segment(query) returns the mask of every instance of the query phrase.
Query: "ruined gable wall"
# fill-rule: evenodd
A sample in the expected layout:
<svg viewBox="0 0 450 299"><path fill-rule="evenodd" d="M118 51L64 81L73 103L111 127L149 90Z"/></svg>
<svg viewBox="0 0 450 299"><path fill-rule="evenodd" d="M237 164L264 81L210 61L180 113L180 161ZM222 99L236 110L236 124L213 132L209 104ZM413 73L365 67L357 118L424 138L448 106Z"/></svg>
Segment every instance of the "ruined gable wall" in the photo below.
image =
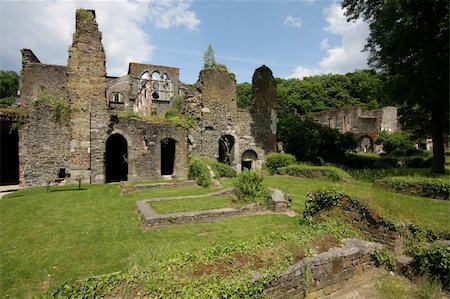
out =
<svg viewBox="0 0 450 299"><path fill-rule="evenodd" d="M71 108L71 132L72 136L71 145L70 168L73 175L82 177L84 182L104 182L104 144L98 141L105 140L109 123L109 119L106 95L106 78L105 55L101 41L101 34L96 23L94 11L79 9L76 14L76 30L73 36L73 43L69 50L68 69L68 91Z"/></svg>
<svg viewBox="0 0 450 299"><path fill-rule="evenodd" d="M131 78L127 75L117 78L107 78L107 87L106 96L109 103L109 108L112 109L117 108L121 108L121 110L131 110L133 102L132 100L131 91L132 82ZM121 93L124 98L124 103L122 106L118 105L114 106L109 102L113 101L113 95L116 93Z"/></svg>
<svg viewBox="0 0 450 299"><path fill-rule="evenodd" d="M237 106L236 101L237 97L235 81L231 78L228 72L211 68L201 71L198 82L191 88L190 95L185 101L184 114L199 115L200 118L198 122L193 128L189 129L189 138L191 145L191 151L193 154L202 155L215 159L219 158L219 139L224 135L232 135L235 139L235 151L234 161L238 161L239 143L239 127L236 126L237 114Z"/></svg>
<svg viewBox="0 0 450 299"><path fill-rule="evenodd" d="M176 147L174 173L174 178L187 178L187 171L188 167L187 156L187 131L180 127L170 124L155 124L134 118L116 118L111 128L109 134L119 133L126 138L128 147L128 181L139 181L151 179L161 179L161 140L165 138L170 138L176 140Z"/></svg>
<svg viewBox="0 0 450 299"><path fill-rule="evenodd" d="M33 104L41 89L54 89L65 93L67 82L67 68L64 66L41 64L31 50L22 50L23 66L21 78L20 100L21 106L28 109L28 116L24 123L19 130L19 178L21 186L44 185L47 179L56 177L60 168L68 168L68 158L70 138L70 132L67 124L58 120L55 113L49 106L44 103L38 106Z"/></svg>

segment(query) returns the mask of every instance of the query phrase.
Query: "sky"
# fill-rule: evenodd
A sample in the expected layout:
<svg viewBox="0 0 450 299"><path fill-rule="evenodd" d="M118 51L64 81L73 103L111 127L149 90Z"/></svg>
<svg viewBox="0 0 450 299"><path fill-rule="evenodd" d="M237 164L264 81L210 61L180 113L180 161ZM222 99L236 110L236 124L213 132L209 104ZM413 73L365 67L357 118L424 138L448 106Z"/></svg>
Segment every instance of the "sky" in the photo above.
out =
<svg viewBox="0 0 450 299"><path fill-rule="evenodd" d="M274 77L286 78L301 78L308 76L331 73L343 74L367 67L367 52L362 51L369 33L368 25L360 20L348 23L338 1L314 0L162 0L57 1L15 1L1 0L0 5L0 70L21 71L21 48L31 49L43 64L67 65L68 51L75 28L75 12L76 8L95 9L107 60L107 73L111 76L126 76L129 62L134 62L179 67L181 81L188 84L194 84L203 65L203 54L211 43L214 51L216 62L227 65L229 71L235 74L238 83L251 82L254 70L264 64L272 70Z"/></svg>

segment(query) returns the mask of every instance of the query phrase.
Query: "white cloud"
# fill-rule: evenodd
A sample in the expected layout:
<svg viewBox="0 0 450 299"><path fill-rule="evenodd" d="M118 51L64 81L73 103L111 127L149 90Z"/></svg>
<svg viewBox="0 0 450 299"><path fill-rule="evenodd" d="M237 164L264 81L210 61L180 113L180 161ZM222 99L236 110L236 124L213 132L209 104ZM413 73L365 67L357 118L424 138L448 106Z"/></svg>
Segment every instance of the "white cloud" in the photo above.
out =
<svg viewBox="0 0 450 299"><path fill-rule="evenodd" d="M302 22L301 18L292 16L286 16L283 24L286 26L290 26L298 28L301 28L303 22Z"/></svg>
<svg viewBox="0 0 450 299"><path fill-rule="evenodd" d="M310 68L298 66L288 78L303 78L305 74L312 74L337 73L341 74L353 71L357 69L362 69L367 67L367 62L368 52L362 52L366 43L366 40L369 35L369 29L368 24L360 20L353 22L347 22L342 9L338 4L334 3L322 10L328 23L324 30L329 33L341 35L341 44L337 47L329 48L328 39L322 40L321 45L322 50L328 44L327 56L323 57L316 67Z"/></svg>
<svg viewBox="0 0 450 299"><path fill-rule="evenodd" d="M322 40L320 44L320 48L324 50L325 50L329 48L330 48L329 41L328 43L328 38L326 38Z"/></svg>
<svg viewBox="0 0 450 299"><path fill-rule="evenodd" d="M105 47L108 75L122 75L126 73L129 62L151 62L155 48L143 28L148 22L156 27L165 29L175 26L183 26L195 31L200 22L194 12L190 10L191 1L163 0L150 0L142 1L125 0L121 1L52 1L44 2L40 1L20 2L6 2L0 1L0 69L19 70L21 61L20 49L25 48L31 49L43 63L65 65L67 64L67 51L71 43L73 33L75 29L75 8L95 9L97 22L103 35L102 42Z"/></svg>

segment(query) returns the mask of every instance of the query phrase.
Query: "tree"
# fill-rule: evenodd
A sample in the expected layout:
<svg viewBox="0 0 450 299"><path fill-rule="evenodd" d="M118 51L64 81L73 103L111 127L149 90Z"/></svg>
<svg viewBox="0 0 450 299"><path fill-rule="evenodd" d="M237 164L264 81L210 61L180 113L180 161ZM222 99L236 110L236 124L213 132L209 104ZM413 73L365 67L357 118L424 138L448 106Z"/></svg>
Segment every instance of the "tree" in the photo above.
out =
<svg viewBox="0 0 450 299"><path fill-rule="evenodd" d="M403 111L418 114L408 115L408 119L415 118L421 121L412 121L413 125L430 134L433 140L433 154L432 173L444 173L444 146L443 135L448 129L449 71L449 7L448 0L430 0L426 1L404 0L344 0L341 5L346 11L346 16L350 22L362 18L368 22L370 27L370 33L365 49L369 51L369 64L389 76L391 95L404 107Z"/></svg>
<svg viewBox="0 0 450 299"><path fill-rule="evenodd" d="M238 108L248 108L251 106L252 90L252 84L247 82L243 82L245 83L240 83L236 85L237 93L237 102Z"/></svg>
<svg viewBox="0 0 450 299"><path fill-rule="evenodd" d="M16 73L12 71L0 71L0 104L2 103L10 105L11 104L15 101L15 99L19 85L19 75Z"/></svg>
<svg viewBox="0 0 450 299"><path fill-rule="evenodd" d="M203 57L204 64L203 68L205 69L213 67L216 63L214 53L214 51L211 44L210 43L206 51L204 52Z"/></svg>

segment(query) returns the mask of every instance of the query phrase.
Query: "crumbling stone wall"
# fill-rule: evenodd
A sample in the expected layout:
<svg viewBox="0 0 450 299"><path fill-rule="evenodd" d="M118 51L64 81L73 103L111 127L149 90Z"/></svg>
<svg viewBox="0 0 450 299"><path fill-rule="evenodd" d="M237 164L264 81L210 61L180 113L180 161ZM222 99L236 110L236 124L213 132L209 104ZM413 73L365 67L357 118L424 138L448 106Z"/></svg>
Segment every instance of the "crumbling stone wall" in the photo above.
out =
<svg viewBox="0 0 450 299"><path fill-rule="evenodd" d="M178 178L186 178L188 166L187 157L187 133L185 129L171 124L156 124L134 118L119 118L113 117L113 124L110 129L108 136L115 133L121 134L127 140L128 146L128 181L139 181L151 179L156 179L161 177L161 139L170 138L176 141L174 170L173 177ZM102 143L106 144L106 138Z"/></svg>
<svg viewBox="0 0 450 299"><path fill-rule="evenodd" d="M101 40L101 34L95 19L95 11L81 9L76 11L76 30L73 36L73 43L69 50L68 67L68 91L71 108L71 135L70 168L73 175L83 177L83 183L104 182L104 162L103 158L104 148L97 142L92 141L105 139L109 119L106 96L106 78L105 55Z"/></svg>
<svg viewBox="0 0 450 299"><path fill-rule="evenodd" d="M134 99L131 94L131 90L132 82L131 78L127 75L121 77L115 78L111 77L107 77L107 86L106 97L108 101L108 105L110 110L117 110L121 111L128 110L132 110L133 105L134 103Z"/></svg>
<svg viewBox="0 0 450 299"><path fill-rule="evenodd" d="M374 147L373 140L384 130L390 132L394 132L399 130L397 118L397 107L384 107L384 108L367 111L364 111L360 108L349 108L323 111L309 114L303 117L308 117L321 124L321 125L336 129L342 133L352 132L360 143L364 138L368 138L371 145L371 151L380 151L381 148Z"/></svg>

